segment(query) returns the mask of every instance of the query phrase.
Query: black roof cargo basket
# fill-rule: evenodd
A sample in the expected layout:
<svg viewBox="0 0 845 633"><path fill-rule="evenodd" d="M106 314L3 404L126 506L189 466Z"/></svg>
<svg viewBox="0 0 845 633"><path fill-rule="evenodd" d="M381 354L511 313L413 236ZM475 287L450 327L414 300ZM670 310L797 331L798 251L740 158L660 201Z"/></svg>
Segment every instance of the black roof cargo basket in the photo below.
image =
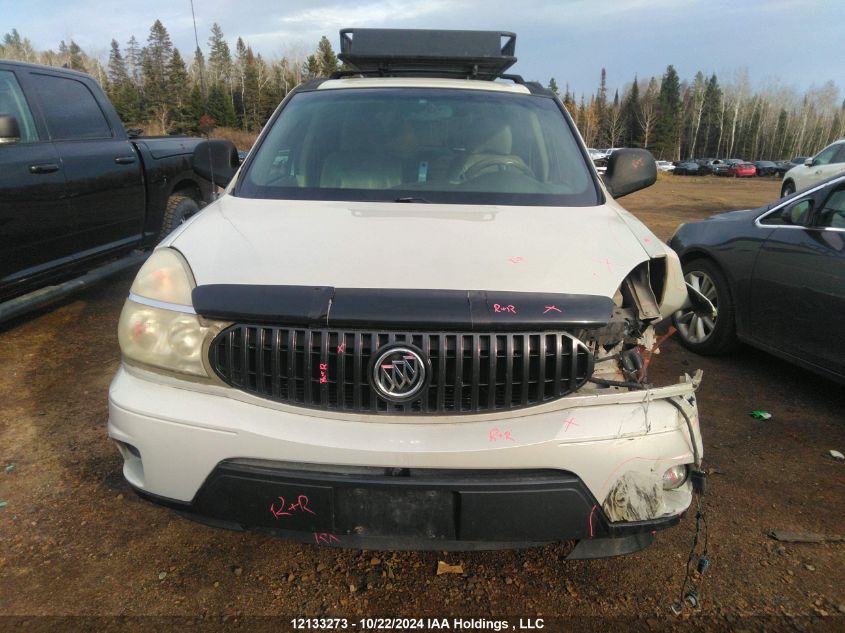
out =
<svg viewBox="0 0 845 633"><path fill-rule="evenodd" d="M422 76L458 76L491 80L501 77L510 78L503 73L516 62L515 51L516 34L511 32L491 31L399 29L371 29L349 28L340 30L341 53L337 56L348 67L335 75L340 76L356 74L387 76L403 75Z"/></svg>

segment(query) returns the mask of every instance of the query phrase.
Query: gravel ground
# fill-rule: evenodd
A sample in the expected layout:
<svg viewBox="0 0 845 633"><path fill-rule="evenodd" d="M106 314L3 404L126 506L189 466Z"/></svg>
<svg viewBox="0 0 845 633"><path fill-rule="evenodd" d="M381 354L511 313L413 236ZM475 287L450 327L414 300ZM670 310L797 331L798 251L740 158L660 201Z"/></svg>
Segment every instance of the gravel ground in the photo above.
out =
<svg viewBox="0 0 845 633"><path fill-rule="evenodd" d="M706 372L699 396L706 464L712 473L705 502L712 565L703 579L701 608L672 617L668 606L677 599L694 531L694 517L688 516L679 527L659 533L655 545L625 558L567 562L557 546L515 551L468 553L347 551L293 543L259 534L233 532L201 526L137 498L122 478L119 455L106 436L108 383L120 363L115 325L132 277L131 273L112 279L59 305L0 328L0 502L0 630L83 630L137 627L147 630L180 630L203 616L206 628L288 631L293 616L344 617L353 622L364 616L455 617L506 620L514 627L543 617L545 630L664 630L699 628L714 630L845 630L844 543L782 544L766 536L773 528L843 535L844 464L829 457L829 449L845 450L845 389L747 347L727 358L697 358L670 339L653 365L653 380L659 384L700 367ZM653 187L624 199L625 204L665 239L679 223L727 209L758 205L776 198L778 182L767 179L737 182L729 179L664 177ZM29 618L22 616L184 616L142 620ZM435 575L439 560L462 565L462 574ZM772 412L772 420L755 421L747 413L758 408ZM252 616L285 616L281 619L256 619Z"/></svg>

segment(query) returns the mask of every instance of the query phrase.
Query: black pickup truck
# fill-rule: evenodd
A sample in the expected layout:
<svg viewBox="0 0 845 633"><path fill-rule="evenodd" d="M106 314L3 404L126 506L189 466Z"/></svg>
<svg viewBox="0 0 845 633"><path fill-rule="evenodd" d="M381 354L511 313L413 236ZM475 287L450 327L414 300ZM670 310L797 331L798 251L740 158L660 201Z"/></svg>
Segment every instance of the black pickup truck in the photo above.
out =
<svg viewBox="0 0 845 633"><path fill-rule="evenodd" d="M82 274L101 263L153 245L212 198L212 185L193 171L192 155L201 140L184 137L148 137L130 138L99 84L89 75L65 69L0 60L0 302L56 282Z"/></svg>

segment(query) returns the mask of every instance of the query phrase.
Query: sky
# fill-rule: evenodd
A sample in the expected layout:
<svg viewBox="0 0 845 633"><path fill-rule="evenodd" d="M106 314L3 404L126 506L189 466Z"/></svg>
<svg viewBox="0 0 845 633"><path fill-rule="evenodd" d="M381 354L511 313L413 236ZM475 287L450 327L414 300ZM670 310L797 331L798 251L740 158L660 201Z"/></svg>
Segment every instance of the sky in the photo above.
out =
<svg viewBox="0 0 845 633"><path fill-rule="evenodd" d="M515 73L546 84L553 76L562 92L567 82L576 96L596 91L602 67L606 68L609 92L622 88L635 77L661 76L669 64L673 64L682 79L692 79L698 69L728 82L746 71L753 86L783 85L801 92L830 80L845 89L845 61L842 26L845 22L845 0L514 0L506 1L456 0L193 0L201 47L206 49L211 24L219 23L233 50L238 35L266 58L278 58L293 51L309 53L324 34L338 51L338 29L348 27L405 28L450 28L512 31L517 32ZM106 58L112 37L123 46L132 34L144 45L153 21L160 18L183 55L189 59L195 47L190 0L0 0L0 36L14 27L38 49L57 48L59 41L74 39L87 53Z"/></svg>

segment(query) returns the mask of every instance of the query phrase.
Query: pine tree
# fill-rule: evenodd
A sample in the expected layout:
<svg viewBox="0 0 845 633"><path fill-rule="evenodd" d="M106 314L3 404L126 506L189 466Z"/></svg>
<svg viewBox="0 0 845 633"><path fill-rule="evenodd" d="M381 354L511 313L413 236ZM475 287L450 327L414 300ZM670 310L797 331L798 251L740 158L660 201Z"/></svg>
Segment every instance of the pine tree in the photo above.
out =
<svg viewBox="0 0 845 633"><path fill-rule="evenodd" d="M624 128L623 138L623 142L626 147L641 147L643 142L643 131L638 114L640 97L639 91L638 79L636 75L631 86L624 98L621 108L621 114L622 124Z"/></svg>
<svg viewBox="0 0 845 633"><path fill-rule="evenodd" d="M81 49L75 41L71 40L69 47L69 68L83 72L87 72L86 66L83 58Z"/></svg>
<svg viewBox="0 0 845 633"><path fill-rule="evenodd" d="M205 58L201 48L197 47L195 51L193 61L189 71L189 75L191 79L192 86L197 88L200 90L203 100L207 94L206 79L206 69Z"/></svg>
<svg viewBox="0 0 845 633"><path fill-rule="evenodd" d="M235 127L237 124L237 118L228 92L221 83L215 83L209 89L208 101L206 110L208 114L213 120L216 125L220 127Z"/></svg>
<svg viewBox="0 0 845 633"><path fill-rule="evenodd" d="M210 84L223 84L227 86L231 78L232 66L232 61L229 47L224 37L221 27L217 23L213 23L211 31L212 34L208 42L210 51L208 61L208 65Z"/></svg>
<svg viewBox="0 0 845 633"><path fill-rule="evenodd" d="M133 34L129 39L125 48L124 57L128 74L130 79L136 86L140 87L141 83L141 72L142 50Z"/></svg>
<svg viewBox="0 0 845 633"><path fill-rule="evenodd" d="M702 133L701 148L700 152L707 157L717 158L718 149L717 144L722 98L722 91L719 85L717 77L714 73L707 81L702 109Z"/></svg>
<svg viewBox="0 0 845 633"><path fill-rule="evenodd" d="M167 80L169 95L168 102L170 106L170 115L174 125L179 129L183 129L191 123L188 121L190 89L187 70L183 59L178 49L174 48L167 67Z"/></svg>
<svg viewBox="0 0 845 633"><path fill-rule="evenodd" d="M318 74L324 77L328 77L338 70L338 59L329 41L326 36L322 36L317 48L316 54L318 67Z"/></svg>
<svg viewBox="0 0 845 633"><path fill-rule="evenodd" d="M108 73L109 85L107 93L119 116L124 123L135 122L140 118L139 104L140 98L137 89L130 78L126 63L122 55L117 41L112 38L108 64Z"/></svg>
<svg viewBox="0 0 845 633"><path fill-rule="evenodd" d="M678 75L673 66L669 65L662 79L658 100L658 115L655 127L655 149L659 157L677 159L678 152L677 147L680 134L680 116L681 112L680 91L680 83Z"/></svg>
<svg viewBox="0 0 845 633"><path fill-rule="evenodd" d="M173 47L168 32L160 21L156 20L150 30L146 46L143 53L142 74L146 110L160 126L162 131L166 131L168 127L172 102L168 73L168 66L173 54Z"/></svg>

